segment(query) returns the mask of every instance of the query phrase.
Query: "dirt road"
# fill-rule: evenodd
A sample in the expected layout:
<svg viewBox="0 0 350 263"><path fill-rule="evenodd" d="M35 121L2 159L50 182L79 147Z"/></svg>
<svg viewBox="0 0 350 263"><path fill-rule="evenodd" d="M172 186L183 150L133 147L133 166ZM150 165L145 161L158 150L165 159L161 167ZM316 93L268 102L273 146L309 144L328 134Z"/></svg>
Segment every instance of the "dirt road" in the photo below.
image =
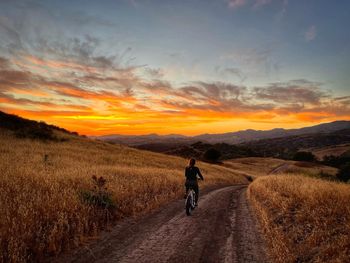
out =
<svg viewBox="0 0 350 263"><path fill-rule="evenodd" d="M289 168L290 164L288 163L284 163L280 165L271 170L268 174L275 174L279 173L284 172Z"/></svg>
<svg viewBox="0 0 350 263"><path fill-rule="evenodd" d="M198 207L191 216L186 216L184 209L184 201L180 200L172 202L157 212L136 221L125 220L115 227L112 232L107 233L99 240L88 247L83 248L72 254L64 256L60 261L71 262L192 262L267 262L263 243L246 199L246 185L237 185L214 190L201 196Z"/></svg>

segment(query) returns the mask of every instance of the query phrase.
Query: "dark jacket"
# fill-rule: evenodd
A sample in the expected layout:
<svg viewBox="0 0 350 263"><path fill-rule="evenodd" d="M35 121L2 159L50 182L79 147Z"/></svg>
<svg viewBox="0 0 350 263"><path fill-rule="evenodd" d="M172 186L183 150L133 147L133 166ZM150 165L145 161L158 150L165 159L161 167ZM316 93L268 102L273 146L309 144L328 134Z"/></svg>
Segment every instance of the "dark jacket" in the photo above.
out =
<svg viewBox="0 0 350 263"><path fill-rule="evenodd" d="M203 177L198 167L194 166L187 166L185 170L185 173L186 181L197 182L197 176L198 174L199 178L203 180Z"/></svg>

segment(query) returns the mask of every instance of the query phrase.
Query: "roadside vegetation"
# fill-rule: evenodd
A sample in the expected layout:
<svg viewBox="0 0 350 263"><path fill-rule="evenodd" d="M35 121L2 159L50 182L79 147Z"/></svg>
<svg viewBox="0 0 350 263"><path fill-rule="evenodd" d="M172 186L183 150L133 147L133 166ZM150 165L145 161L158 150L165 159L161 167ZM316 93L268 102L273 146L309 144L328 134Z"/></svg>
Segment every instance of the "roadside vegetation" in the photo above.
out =
<svg viewBox="0 0 350 263"><path fill-rule="evenodd" d="M333 182L297 175L273 175L258 178L248 187L248 196L253 206L261 225L266 238L271 256L275 262L348 262L350 255L350 185L341 183Z"/></svg>
<svg viewBox="0 0 350 263"><path fill-rule="evenodd" d="M53 256L84 243L89 237L97 235L100 230L112 225L119 218L144 214L172 200L182 196L184 180L183 170L187 163L186 159L149 152L92 140L74 135L53 128L50 133L55 140L44 140L27 136L19 138L16 133L16 129L0 128L0 238L0 262L26 262L39 261L48 256ZM199 162L205 180L201 187L246 182L246 179L228 168ZM33 123L34 130L37 124Z"/></svg>

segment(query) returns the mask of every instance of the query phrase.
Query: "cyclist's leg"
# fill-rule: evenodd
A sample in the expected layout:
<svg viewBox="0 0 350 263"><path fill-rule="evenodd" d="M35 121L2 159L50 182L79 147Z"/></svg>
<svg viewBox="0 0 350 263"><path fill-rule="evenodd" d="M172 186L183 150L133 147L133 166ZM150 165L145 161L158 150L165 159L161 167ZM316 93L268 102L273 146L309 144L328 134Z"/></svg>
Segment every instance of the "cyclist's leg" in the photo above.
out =
<svg viewBox="0 0 350 263"><path fill-rule="evenodd" d="M184 198L186 198L188 193L189 187L190 187L188 183L186 181L185 186L185 193Z"/></svg>
<svg viewBox="0 0 350 263"><path fill-rule="evenodd" d="M199 195L199 189L198 184L194 184L193 187L194 192L195 190L195 199L196 203L198 203Z"/></svg>

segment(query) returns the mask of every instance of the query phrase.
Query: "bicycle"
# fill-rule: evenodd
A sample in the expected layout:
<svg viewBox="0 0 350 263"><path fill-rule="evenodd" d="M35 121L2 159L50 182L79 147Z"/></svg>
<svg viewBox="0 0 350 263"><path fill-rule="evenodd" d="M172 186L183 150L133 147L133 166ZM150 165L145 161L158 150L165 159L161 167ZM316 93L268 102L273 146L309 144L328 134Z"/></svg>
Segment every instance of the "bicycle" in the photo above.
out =
<svg viewBox="0 0 350 263"><path fill-rule="evenodd" d="M192 187L190 187L188 191L187 196L185 202L185 208L187 216L190 216L193 210L195 209L196 205L196 200L195 202L196 196L195 192Z"/></svg>

